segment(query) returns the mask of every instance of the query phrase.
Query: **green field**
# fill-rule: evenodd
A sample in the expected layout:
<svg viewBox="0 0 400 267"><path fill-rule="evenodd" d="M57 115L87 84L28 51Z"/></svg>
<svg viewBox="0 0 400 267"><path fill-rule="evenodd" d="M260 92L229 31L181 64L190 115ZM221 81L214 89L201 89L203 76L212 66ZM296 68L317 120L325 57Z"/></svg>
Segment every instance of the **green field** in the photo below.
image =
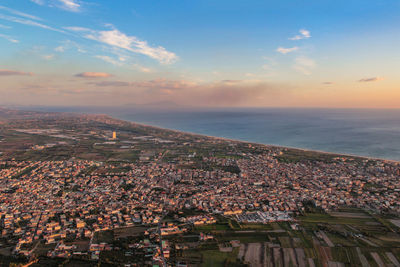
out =
<svg viewBox="0 0 400 267"><path fill-rule="evenodd" d="M230 241L237 240L244 244L254 243L263 244L276 244L282 253L283 248L295 248L303 250L306 258L312 258L316 266L322 266L323 262L329 261L340 262L348 266L361 266L359 252L371 266L378 266L374 257L378 257L387 265L393 264L386 253L393 253L400 261L400 235L393 230L393 226L384 217L377 215L371 215L359 209L344 209L333 216L322 212L309 212L297 217L300 230L294 230L290 227L291 223L283 222L266 224L238 224L231 222L227 224L221 221L217 224L200 227L205 232L213 233L217 244L226 244ZM202 259L202 266L234 266L239 262L234 262L235 256L235 250L231 253L220 252L214 243L215 249L201 250ZM272 255L272 250L267 249L266 255ZM240 225L240 230L236 230L238 225ZM334 246L328 247L329 242ZM318 233L322 233L327 237L324 237ZM277 232L273 230L283 230Z"/></svg>
<svg viewBox="0 0 400 267"><path fill-rule="evenodd" d="M239 249L235 247L232 252L221 252L218 250L208 250L192 251L194 250L185 251L184 256L186 258L192 258L193 260L197 260L201 261L200 266L208 267L221 266L246 266L238 260L237 257Z"/></svg>

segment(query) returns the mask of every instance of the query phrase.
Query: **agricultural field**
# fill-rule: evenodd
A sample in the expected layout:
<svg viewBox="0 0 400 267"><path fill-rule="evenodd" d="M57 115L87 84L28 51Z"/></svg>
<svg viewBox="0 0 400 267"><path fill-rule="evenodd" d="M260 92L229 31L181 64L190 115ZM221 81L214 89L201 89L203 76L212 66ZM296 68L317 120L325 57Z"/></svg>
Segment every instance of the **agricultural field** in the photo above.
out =
<svg viewBox="0 0 400 267"><path fill-rule="evenodd" d="M199 253L192 251L186 251L182 254L182 258L202 266L340 266L397 266L400 261L400 228L391 223L388 219L381 215L374 214L358 209L354 209L329 213L306 213L297 217L295 222L279 222L267 224L246 224L234 223L232 228L232 222L196 227L195 230L205 232L213 235L215 239L206 246L197 248ZM298 227L292 227L295 223Z"/></svg>

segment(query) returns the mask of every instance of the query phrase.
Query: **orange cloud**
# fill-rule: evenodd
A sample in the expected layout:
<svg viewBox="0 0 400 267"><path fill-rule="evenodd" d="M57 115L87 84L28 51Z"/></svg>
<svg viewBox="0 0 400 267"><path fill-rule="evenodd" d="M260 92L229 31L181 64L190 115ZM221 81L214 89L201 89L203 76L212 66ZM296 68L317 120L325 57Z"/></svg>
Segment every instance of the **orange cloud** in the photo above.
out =
<svg viewBox="0 0 400 267"><path fill-rule="evenodd" d="M82 72L84 73L80 73L75 75L76 77L87 78L104 78L111 77L112 75L108 73L100 72Z"/></svg>
<svg viewBox="0 0 400 267"><path fill-rule="evenodd" d="M0 76L33 76L33 73L31 72L25 72L12 70L0 69Z"/></svg>
<svg viewBox="0 0 400 267"><path fill-rule="evenodd" d="M157 79L146 81L131 82L119 81L105 81L89 83L96 86L105 87L124 87L128 86L133 87L150 88L173 89L181 89L190 88L196 86L197 84L193 82L181 80L170 80L159 78L161 79Z"/></svg>
<svg viewBox="0 0 400 267"><path fill-rule="evenodd" d="M359 80L358 82L372 82L384 80L384 78L382 77L373 77L369 78L364 78Z"/></svg>

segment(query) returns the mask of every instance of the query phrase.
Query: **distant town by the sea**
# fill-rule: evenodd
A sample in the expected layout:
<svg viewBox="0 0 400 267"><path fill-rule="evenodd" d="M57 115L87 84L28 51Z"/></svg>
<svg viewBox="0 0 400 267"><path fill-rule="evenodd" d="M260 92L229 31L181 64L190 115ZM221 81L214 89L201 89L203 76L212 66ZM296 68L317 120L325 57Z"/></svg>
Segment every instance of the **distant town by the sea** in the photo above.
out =
<svg viewBox="0 0 400 267"><path fill-rule="evenodd" d="M228 109L199 109L195 110L183 109L173 109L165 110L146 108L107 108L93 107L89 108L75 107L54 108L48 107L28 107L32 110L92 113L104 113L119 119L188 132L252 142L322 151L363 156L400 161L400 110L370 109L302 109L298 108Z"/></svg>

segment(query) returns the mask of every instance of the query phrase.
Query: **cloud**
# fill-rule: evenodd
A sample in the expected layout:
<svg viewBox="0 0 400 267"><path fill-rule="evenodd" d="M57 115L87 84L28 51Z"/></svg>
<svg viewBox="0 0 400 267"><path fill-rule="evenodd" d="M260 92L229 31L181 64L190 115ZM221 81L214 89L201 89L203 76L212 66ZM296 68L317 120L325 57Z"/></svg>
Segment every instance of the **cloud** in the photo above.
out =
<svg viewBox="0 0 400 267"><path fill-rule="evenodd" d="M61 53L65 52L67 50L71 49L75 49L79 52L82 53L86 53L86 50L83 49L82 46L75 42L70 40L67 40L62 42L62 45L59 46L54 49L54 51Z"/></svg>
<svg viewBox="0 0 400 267"><path fill-rule="evenodd" d="M311 75L312 71L312 69L314 69L316 65L315 61L309 58L304 56L300 56L295 59L295 63L293 67L295 70L306 75Z"/></svg>
<svg viewBox="0 0 400 267"><path fill-rule="evenodd" d="M224 80L220 81L221 84L228 85L230 86L238 84L242 82L242 80Z"/></svg>
<svg viewBox="0 0 400 267"><path fill-rule="evenodd" d="M271 84L259 81L249 80L224 80L208 83L199 83L183 80L154 79L156 80L126 82L128 81L105 81L93 82L87 83L99 87L94 92L111 93L119 92L119 95L125 95L129 98L135 98L142 103L153 102L172 101L180 104L194 106L247 106L255 104L261 105L266 102L271 102L277 97L279 98L282 92L286 90L285 86Z"/></svg>
<svg viewBox="0 0 400 267"><path fill-rule="evenodd" d="M12 27L0 24L0 28L3 29L11 29Z"/></svg>
<svg viewBox="0 0 400 267"><path fill-rule="evenodd" d="M298 50L300 48L296 47L288 48L278 47L276 51L280 53L285 54L293 52Z"/></svg>
<svg viewBox="0 0 400 267"><path fill-rule="evenodd" d="M372 77L370 78L364 78L357 81L360 82L373 82L385 80L384 79L383 77Z"/></svg>
<svg viewBox="0 0 400 267"><path fill-rule="evenodd" d="M181 80L169 80L161 78L160 79L156 79L147 81L127 82L123 81L106 81L91 83L90 84L101 87L130 87L143 88L160 89L164 89L177 90L191 88L195 87L197 84L194 82L187 81Z"/></svg>
<svg viewBox="0 0 400 267"><path fill-rule="evenodd" d="M192 105L203 106L252 106L256 104L258 105L262 103L268 102L272 99L279 98L281 91L287 89L275 85L259 81L243 80L234 80L234 82L218 81L213 83L200 85L185 94L182 98Z"/></svg>
<svg viewBox="0 0 400 267"><path fill-rule="evenodd" d="M272 66L269 64L264 64L260 67L264 70L265 70L269 71L272 70Z"/></svg>
<svg viewBox="0 0 400 267"><path fill-rule="evenodd" d="M88 78L104 78L111 77L112 75L108 73L100 72L84 72L82 73L76 74L75 77Z"/></svg>
<svg viewBox="0 0 400 267"><path fill-rule="evenodd" d="M0 76L33 76L33 73L29 72L16 71L14 70L0 69Z"/></svg>
<svg viewBox="0 0 400 267"><path fill-rule="evenodd" d="M123 49L130 52L145 55L158 61L162 64L171 64L177 61L178 57L175 53L168 51L162 46L154 47L150 46L146 41L143 41L134 36L129 36L123 33L116 29L100 31L91 30L83 35L85 38L97 41L104 44L108 45L114 48L118 48ZM77 32L82 32L81 28L75 29L78 27L68 27L68 29Z"/></svg>
<svg viewBox="0 0 400 267"><path fill-rule="evenodd" d="M83 27L63 27L64 29L77 32L83 32L87 31L85 32L91 31L90 29Z"/></svg>
<svg viewBox="0 0 400 267"><path fill-rule="evenodd" d="M16 23L37 27L53 31L65 33L64 31L57 29L54 28L44 24L31 20L23 18L19 18L17 17L0 14L0 19L6 20L9 21Z"/></svg>
<svg viewBox="0 0 400 267"><path fill-rule="evenodd" d="M48 55L43 55L42 58L46 60L50 60L54 59L55 54L54 56L54 54L50 54Z"/></svg>
<svg viewBox="0 0 400 267"><path fill-rule="evenodd" d="M103 82L90 83L90 84L101 87L121 87L132 86L133 84L129 82L119 81L101 81Z"/></svg>
<svg viewBox="0 0 400 267"><path fill-rule="evenodd" d="M332 82L323 82L324 85L333 85L336 83Z"/></svg>
<svg viewBox="0 0 400 267"><path fill-rule="evenodd" d="M31 0L31 2L42 6L46 5L50 7L57 7L66 10L66 11L77 12L81 11L81 4L79 1L75 0Z"/></svg>
<svg viewBox="0 0 400 267"><path fill-rule="evenodd" d="M32 2L39 5L44 5L45 4L44 0L29 0Z"/></svg>
<svg viewBox="0 0 400 267"><path fill-rule="evenodd" d="M22 17L23 17L34 20L42 20L42 19L36 16L32 15L9 8L8 7L0 6L0 10L4 10L9 13Z"/></svg>
<svg viewBox="0 0 400 267"><path fill-rule="evenodd" d="M193 107L226 107L273 106L280 105L284 101L292 101L291 91L295 89L285 84L276 84L252 80L229 80L210 82L193 82L189 80L176 80L160 79L136 81L130 81L107 79L94 80L85 79L83 84L79 84L67 82L61 84L56 81L47 81L43 83L25 84L18 86L13 90L8 90L3 98L16 103L41 104L49 103L65 105L67 103L117 106L126 105L141 105L145 108L148 103L157 103L148 108L171 107L176 105L165 105L165 103L175 103L182 106Z"/></svg>
<svg viewBox="0 0 400 267"><path fill-rule="evenodd" d="M79 12L81 7L81 5L75 0L59 0L59 1L61 4L61 8L66 9L64 10L75 12Z"/></svg>
<svg viewBox="0 0 400 267"><path fill-rule="evenodd" d="M152 69L142 66L138 64L134 64L131 66L135 69L141 71L139 72L147 73L151 73L152 71Z"/></svg>
<svg viewBox="0 0 400 267"><path fill-rule="evenodd" d="M61 52L59 53L65 52L65 47L63 46L59 46L54 49L56 52Z"/></svg>
<svg viewBox="0 0 400 267"><path fill-rule="evenodd" d="M118 58L114 58L109 56L103 55L97 55L93 57L103 60L106 62L116 66L120 66L127 65L127 63L125 61L128 59L120 55ZM139 71L145 73L149 73L153 71L149 68L142 66L138 64L131 64L130 66L131 68Z"/></svg>
<svg viewBox="0 0 400 267"><path fill-rule="evenodd" d="M261 68L263 71L262 77L269 77L276 76L277 74L276 70L275 72L275 68L277 64L277 63L274 58L266 57L264 55L263 59L267 62L261 66Z"/></svg>
<svg viewBox="0 0 400 267"><path fill-rule="evenodd" d="M238 86L234 86L236 87L231 86L215 85L213 90L209 91L205 94L203 96L199 96L203 105L214 105L223 106L238 105L249 102L255 98L261 97L260 96L266 88L256 86L254 87L249 87L245 88Z"/></svg>
<svg viewBox="0 0 400 267"><path fill-rule="evenodd" d="M98 55L94 56L94 57L102 60L106 62L117 66L121 66L123 64L119 61L114 59L109 56L101 55Z"/></svg>
<svg viewBox="0 0 400 267"><path fill-rule="evenodd" d="M144 84L144 86L149 87L155 88L174 89L185 89L193 87L197 85L197 83L191 81L179 80L172 80L162 79L163 78L159 79L152 80Z"/></svg>
<svg viewBox="0 0 400 267"><path fill-rule="evenodd" d="M311 37L310 31L303 29L302 29L299 31L300 35L297 35L293 37L289 38L289 40L296 40L307 39Z"/></svg>
<svg viewBox="0 0 400 267"><path fill-rule="evenodd" d="M19 41L7 35L1 34L0 33L0 38L3 38L13 43L19 43Z"/></svg>

